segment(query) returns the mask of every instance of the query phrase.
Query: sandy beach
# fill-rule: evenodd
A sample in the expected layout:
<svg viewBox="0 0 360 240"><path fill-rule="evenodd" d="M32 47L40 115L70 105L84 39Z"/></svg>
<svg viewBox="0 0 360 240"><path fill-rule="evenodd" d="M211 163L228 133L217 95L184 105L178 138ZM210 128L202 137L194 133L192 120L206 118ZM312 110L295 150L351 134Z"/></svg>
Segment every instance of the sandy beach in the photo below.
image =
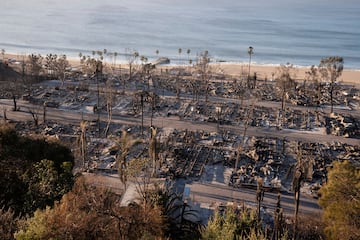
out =
<svg viewBox="0 0 360 240"><path fill-rule="evenodd" d="M236 63L224 62L222 63L216 63L212 64L214 70L217 71L222 70L225 74L232 75L240 75L243 71L246 75L248 71L248 64ZM276 79L276 73L279 66L273 65L275 66L263 65L251 64L251 71L252 75L255 71L259 79L266 79L271 80L274 72ZM360 85L360 69L346 69L346 63L342 75L339 79L339 81L348 84ZM295 67L295 75L297 80L301 80L305 79L305 72L309 71L309 67ZM27 56L17 54L7 53L4 55L4 59L15 59L21 61L27 58ZM79 66L80 64L79 59L75 58L68 58L69 63L73 66ZM121 63L122 69L127 67L126 63ZM157 68L172 68L168 66L164 65ZM45 57L45 55L42 56Z"/></svg>
<svg viewBox="0 0 360 240"><path fill-rule="evenodd" d="M273 66L255 65L251 64L251 73L256 72L259 79L265 79L266 76L268 80L271 80L272 73L276 73L278 66ZM344 69L342 75L339 79L341 82L349 84L360 84L360 70L346 69L346 64ZM240 74L241 71L245 71L246 74L248 70L248 64L230 64L226 63L224 64L220 64L221 69L223 69L225 73L233 75ZM301 80L305 79L305 73L311 68L307 67L296 67L296 79Z"/></svg>

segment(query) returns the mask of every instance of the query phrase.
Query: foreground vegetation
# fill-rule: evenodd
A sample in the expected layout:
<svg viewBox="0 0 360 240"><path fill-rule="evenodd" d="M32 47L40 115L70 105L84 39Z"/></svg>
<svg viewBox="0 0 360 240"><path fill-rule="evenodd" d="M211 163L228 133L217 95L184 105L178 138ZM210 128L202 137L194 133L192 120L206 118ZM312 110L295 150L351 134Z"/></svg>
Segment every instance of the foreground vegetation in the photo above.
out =
<svg viewBox="0 0 360 240"><path fill-rule="evenodd" d="M58 140L46 138L38 136L28 137L19 135L14 128L7 124L2 124L0 128L0 195L1 203L5 209L12 209L16 215L31 215L36 209L54 205L54 201L60 200L62 196L72 188L73 182L72 168L74 161L70 149L62 145Z"/></svg>
<svg viewBox="0 0 360 240"><path fill-rule="evenodd" d="M285 218L281 214L281 204L278 203L278 214L274 216L275 225L271 228L264 228L255 211L244 208L234 208L218 209L205 227L199 223L190 221L188 217L193 213L182 200L182 196L174 193L168 188L157 185L153 188L146 189L138 203L134 203L125 207L120 205L121 196L106 189L92 186L86 183L81 175L76 177L75 184L71 173L73 161L70 150L62 145L58 141L36 137L30 137L20 136L15 129L6 124L1 126L0 131L1 155L1 184L0 239L7 239L288 239L292 238L292 226L285 222ZM359 182L360 178L359 172L350 161L334 162L333 168L329 169L328 180L321 191L320 204L324 207L323 222L316 219L300 217L298 222L297 239L325 239L325 233L328 239L357 239L359 235L359 226L360 206L358 201L360 190Z"/></svg>
<svg viewBox="0 0 360 240"><path fill-rule="evenodd" d="M348 161L342 162L334 162L333 167L329 172L328 177L328 181L321 189L321 197L319 203L324 208L323 219L325 226L325 232L329 239L360 239L360 169L356 169L352 163Z"/></svg>

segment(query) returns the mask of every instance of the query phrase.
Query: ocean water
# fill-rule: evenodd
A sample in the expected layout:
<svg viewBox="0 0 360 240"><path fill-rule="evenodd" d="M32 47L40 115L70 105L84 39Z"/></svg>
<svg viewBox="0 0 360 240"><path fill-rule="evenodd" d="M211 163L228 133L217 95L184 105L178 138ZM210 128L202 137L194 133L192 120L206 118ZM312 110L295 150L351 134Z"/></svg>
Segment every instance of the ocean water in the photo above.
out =
<svg viewBox="0 0 360 240"><path fill-rule="evenodd" d="M360 69L360 0L250 0L103 0L0 0L0 47L8 52L21 54L38 53L63 53L76 58L80 52L85 55L91 55L92 50L104 50L120 53L119 60L125 61L124 53L129 49L134 49L151 60L161 56L169 57L173 63L185 63L189 59L195 59L200 52L207 50L214 61L247 62L249 57L246 51L250 45L254 48L253 62L260 64L273 64L290 63L304 66L317 65L321 58L335 55L344 57L345 68ZM187 49L192 50L188 56ZM177 52L180 47L183 53ZM155 54L158 49L159 55Z"/></svg>

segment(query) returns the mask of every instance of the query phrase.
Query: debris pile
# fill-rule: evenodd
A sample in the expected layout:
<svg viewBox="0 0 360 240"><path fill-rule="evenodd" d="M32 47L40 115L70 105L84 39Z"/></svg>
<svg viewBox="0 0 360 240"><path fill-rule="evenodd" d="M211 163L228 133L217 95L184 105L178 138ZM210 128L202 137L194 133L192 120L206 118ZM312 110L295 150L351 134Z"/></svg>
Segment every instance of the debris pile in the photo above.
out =
<svg viewBox="0 0 360 240"><path fill-rule="evenodd" d="M327 133L330 134L338 136L348 137L353 138L360 138L360 119L355 118L351 116L343 116L339 114L331 114L330 116L325 118L326 119Z"/></svg>

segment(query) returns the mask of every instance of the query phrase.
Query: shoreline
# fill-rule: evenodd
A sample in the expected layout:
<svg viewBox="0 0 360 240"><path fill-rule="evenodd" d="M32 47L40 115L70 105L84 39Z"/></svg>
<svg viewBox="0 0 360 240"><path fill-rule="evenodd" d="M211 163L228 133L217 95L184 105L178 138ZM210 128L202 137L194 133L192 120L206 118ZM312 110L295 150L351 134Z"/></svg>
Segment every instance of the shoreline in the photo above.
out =
<svg viewBox="0 0 360 240"><path fill-rule="evenodd" d="M229 62L223 61L221 62L211 62L210 64L216 72L222 72L227 75L240 76L240 73L247 74L249 65L248 63L236 62ZM280 64L263 64L251 63L250 70L251 74L256 73L259 79L266 79L271 81L273 73L276 75L277 70ZM360 69L347 69L345 64L344 69L342 74L339 78L339 82L341 82L349 84L360 85ZM310 68L310 66L304 66L294 65L295 72L295 76L296 80L304 80L306 73ZM15 59L18 61L22 61L22 59L26 59L27 55L10 53L5 52L4 59ZM166 65L158 65L159 69L167 69L177 67L188 67L191 65L181 64L171 64ZM69 57L67 59L72 67L76 67L80 66L80 62L79 58ZM127 62L119 60L116 64L118 66L125 67L126 69ZM110 57L106 63L110 65L112 61Z"/></svg>

